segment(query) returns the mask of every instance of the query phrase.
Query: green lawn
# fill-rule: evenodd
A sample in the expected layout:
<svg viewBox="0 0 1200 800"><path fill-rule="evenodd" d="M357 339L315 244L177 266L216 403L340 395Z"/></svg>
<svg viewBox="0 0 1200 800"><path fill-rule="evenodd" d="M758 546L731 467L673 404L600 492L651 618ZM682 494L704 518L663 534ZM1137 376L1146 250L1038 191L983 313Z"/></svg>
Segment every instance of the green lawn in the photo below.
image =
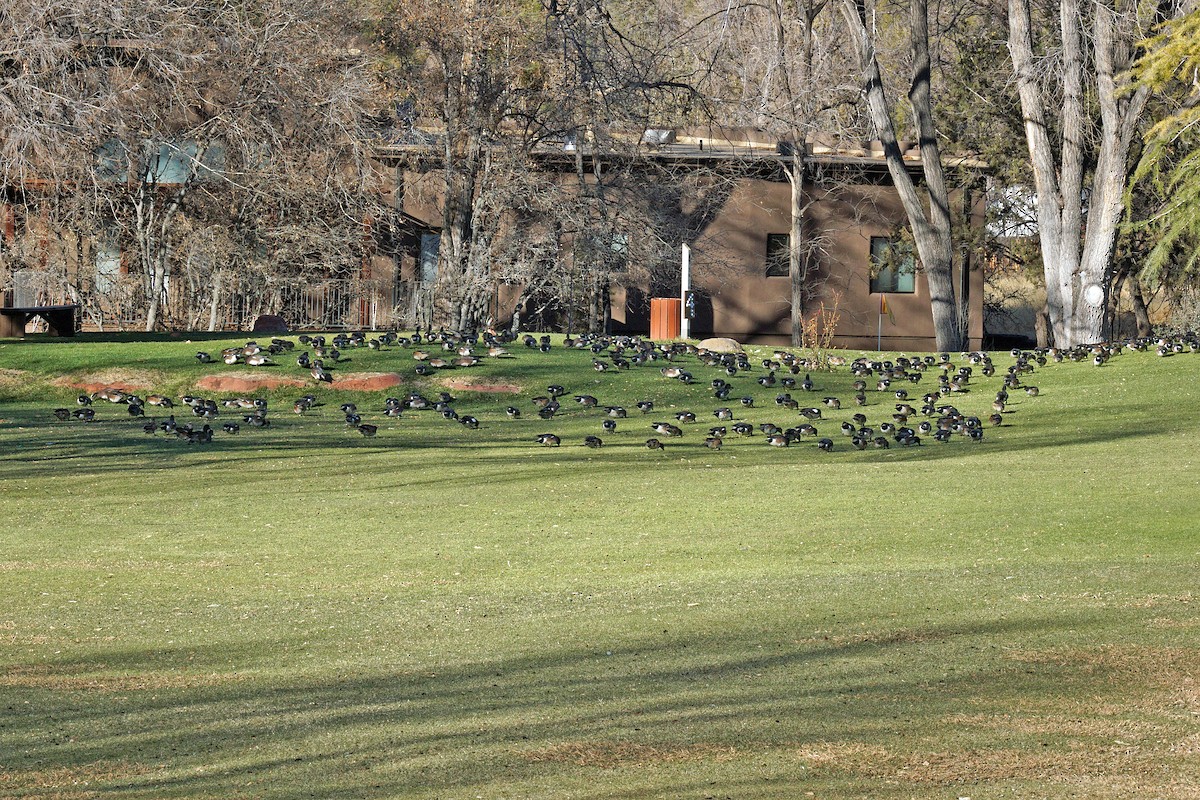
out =
<svg viewBox="0 0 1200 800"><path fill-rule="evenodd" d="M592 371L590 353L523 349L453 376L518 384L520 395L456 392L455 408L482 420L474 431L425 411L384 418L382 396L317 387L269 390L271 428L220 433L207 446L145 433L123 407L97 400L97 423L58 422L51 409L75 406L76 384L133 380L178 397L208 373L305 375L287 360L271 370L196 364L193 354L247 341L83 337L75 341L0 340L0 798L423 797L427 798L1132 797L1195 798L1200 781L1200 617L1195 606L1200 539L1200 355L1121 354L1105 365L1053 363L1024 378L1041 396L1015 392L1004 424L976 444L965 440L855 452L837 429L854 411L849 369L813 374L817 392L791 392L804 406L836 394L847 406L816 425L836 450L821 454L811 438L783 449L731 434L719 453L701 446L717 402L707 385L718 373L688 357L695 385L664 379L654 364L619 373ZM351 350L338 372L398 372L431 397L441 387L414 374L411 350ZM756 385L765 351L754 351L755 371L730 380L756 403L739 418L789 427L805 421L772 402L781 389ZM650 424L686 407L700 418L661 453L644 448ZM582 392L630 409L612 435L570 398ZM952 403L985 419L1001 378L976 378ZM539 421L530 399L552 381L567 386L562 419ZM349 400L380 432L370 440L347 428L337 407ZM868 416L877 425L896 402L870 382ZM312 391L325 405L302 418L290 412L293 398ZM559 449L534 444L543 431L563 436ZM585 433L604 437L599 451L581 446ZM918 397L935 383L932 369L912 393ZM639 398L657 403L648 417L633 408ZM993 354L1000 374L1013 359Z"/></svg>

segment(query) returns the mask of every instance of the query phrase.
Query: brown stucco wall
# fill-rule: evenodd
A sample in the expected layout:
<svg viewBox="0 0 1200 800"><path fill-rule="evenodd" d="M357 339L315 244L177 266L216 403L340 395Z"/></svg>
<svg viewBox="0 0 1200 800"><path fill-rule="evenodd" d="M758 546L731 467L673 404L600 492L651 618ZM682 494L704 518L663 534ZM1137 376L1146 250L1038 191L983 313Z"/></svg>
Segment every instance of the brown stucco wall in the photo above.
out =
<svg viewBox="0 0 1200 800"><path fill-rule="evenodd" d="M790 342L790 279L765 276L767 234L789 232L790 189L788 183L757 179L743 179L725 205L692 246L692 287L701 292L707 306L693 325L693 333L727 336L746 342L783 345ZM805 196L805 235L814 245L809 267L809 313L836 308L838 319L834 344L842 347L874 349L880 322L880 295L870 293L870 237L887 236L907 221L897 195L890 186L863 184L811 190ZM888 294L891 316L882 317L882 348L934 350L935 342L926 277L918 272L913 294ZM981 347L983 283L981 272L969 272L970 346ZM975 210L981 216L981 201Z"/></svg>
<svg viewBox="0 0 1200 800"><path fill-rule="evenodd" d="M805 237L815 245L809 268L811 295L808 312L836 308L838 318L834 346L874 350L879 331L883 349L931 351L936 347L925 275L918 273L913 294L888 294L891 317L884 316L880 332L879 295L870 293L870 237L890 235L908 223L899 199L880 163L856 176L847 176L822 188L810 186L804 195ZM692 287L699 293L699 316L692 324L692 334L729 336L743 342L782 345L790 344L790 279L765 276L767 235L790 232L790 187L786 180L746 177L739 179L727 199L692 243ZM435 227L440 225L440 187L435 173L406 170L397 174L397 199L405 212ZM647 334L649 330L649 285L615 286L611 291L612 323L615 331ZM969 336L971 348L982 347L983 278L980 271L969 271ZM516 284L502 284L493 298L493 322L506 326L521 289ZM410 256L401 261L399 278L411 281L416 264ZM982 194L972 202L975 224L983 225ZM657 288L659 294L677 294L677 284Z"/></svg>

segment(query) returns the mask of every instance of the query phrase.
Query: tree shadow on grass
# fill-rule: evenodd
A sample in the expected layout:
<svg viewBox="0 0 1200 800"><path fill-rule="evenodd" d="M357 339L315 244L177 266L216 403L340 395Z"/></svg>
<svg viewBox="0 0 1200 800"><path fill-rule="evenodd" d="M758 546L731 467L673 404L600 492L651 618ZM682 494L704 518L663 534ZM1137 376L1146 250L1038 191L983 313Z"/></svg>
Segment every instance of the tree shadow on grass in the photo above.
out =
<svg viewBox="0 0 1200 800"><path fill-rule="evenodd" d="M671 797L694 786L686 768L690 753L705 762L717 748L736 760L822 741L868 742L933 736L942 719L983 694L1028 690L1038 696L1054 692L1054 666L1037 676L994 662L948 676L945 647L985 647L1034 633L1087 629L1087 619L1059 615L985 620L822 642L796 641L784 631L750 637L742 631L624 640L614 654L602 645L539 642L531 633L528 653L513 647L492 659L446 666L436 657L403 670L325 666L310 672L288 661L281 677L271 678L272 654L299 652L300 640L158 650L111 648L84 659L65 656L7 670L8 676L40 676L7 691L10 713L1 732L11 775L83 770L101 762L126 761L146 768L139 774L92 783L93 792L131 797L302 796L491 796L521 782L573 785L578 796L647 796L619 791L622 781L637 781L640 769L675 769L654 796ZM137 689L105 688L105 674L161 675L197 678L197 682ZM575 757L554 755L562 745L610 755L608 769L580 765ZM741 776L741 788L776 796L768 784ZM243 676L229 672L230 662L246 665ZM613 745L637 744L626 757ZM34 789L14 797L38 796Z"/></svg>
<svg viewBox="0 0 1200 800"><path fill-rule="evenodd" d="M220 466L251 469L257 464L308 455L331 462L344 459L347 473L370 458L394 458L413 468L412 459L443 467L441 480L454 473L454 465L468 467L471 478L516 482L548 473L551 463L587 470L618 471L633 464L670 466L695 461L714 466L758 463L775 466L801 464L842 468L860 464L905 466L982 456L1002 465L1007 454L1098 444L1130 443L1153 438L1161 432L1132 426L1113 428L1096 427L1070 434L1050 430L1013 432L1006 428L985 430L983 442L976 443L958 435L950 443L939 443L926 436L921 446L904 448L894 443L886 450L853 451L847 438L833 435L834 454L819 453L812 438L785 448L768 448L763 437L728 437L722 451L711 451L703 445L705 429L689 428L683 439L664 439L665 452L648 451L643 442L655 434L649 427L609 434L598 429L598 420L553 422L485 423L485 429L470 431L449 421L436 430L399 420L370 440L332 418L322 422L320 431L281 426L260 430L245 425L238 435L223 434L218 417L213 443L193 444L160 433L149 435L140 432L141 420L82 423L39 423L19 431L0 431L9 441L0 456L0 478L61 478L76 473L135 473L143 468L180 469ZM564 443L556 448L541 447L534 439L541 432L558 432ZM415 469L405 469L384 482L392 486L420 480ZM583 437L588 433L604 436L604 448L584 448Z"/></svg>

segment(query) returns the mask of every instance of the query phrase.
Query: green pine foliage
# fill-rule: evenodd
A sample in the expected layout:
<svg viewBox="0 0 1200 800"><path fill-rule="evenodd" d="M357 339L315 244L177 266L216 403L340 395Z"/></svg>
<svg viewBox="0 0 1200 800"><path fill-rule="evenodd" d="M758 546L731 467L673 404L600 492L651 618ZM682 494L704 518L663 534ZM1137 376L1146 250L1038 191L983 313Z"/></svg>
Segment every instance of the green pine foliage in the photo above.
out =
<svg viewBox="0 0 1200 800"><path fill-rule="evenodd" d="M1154 195L1158 202L1158 211L1131 226L1150 229L1156 242L1143 269L1143 278L1154 283L1175 283L1195 273L1200 265L1200 215L1195 212L1200 206L1200 14L1198 10L1163 26L1158 34L1142 43L1147 51L1136 63L1131 74L1133 87L1146 86L1175 103L1175 108L1149 129L1145 137L1146 147L1130 182L1130 193L1137 189Z"/></svg>

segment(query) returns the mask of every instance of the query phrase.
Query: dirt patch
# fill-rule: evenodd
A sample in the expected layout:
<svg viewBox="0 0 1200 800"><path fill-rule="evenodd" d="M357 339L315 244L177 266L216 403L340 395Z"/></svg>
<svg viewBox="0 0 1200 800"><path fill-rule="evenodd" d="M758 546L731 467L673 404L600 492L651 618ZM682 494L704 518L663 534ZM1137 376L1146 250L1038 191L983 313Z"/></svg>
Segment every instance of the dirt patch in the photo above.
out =
<svg viewBox="0 0 1200 800"><path fill-rule="evenodd" d="M222 685L235 681L236 677L227 676L162 673L148 673L132 675L101 675L46 665L25 665L11 668L0 674L0 687L61 691L85 691L107 693L175 689L190 689Z"/></svg>
<svg viewBox="0 0 1200 800"><path fill-rule="evenodd" d="M1066 782L1103 775L1130 775L1150 767L1151 758L1140 753L1137 747L1114 746L1065 751L1048 750L1041 752L1030 750L1004 748L948 753L924 753L910 756L888 773L898 779L921 784L947 786L970 784L993 784L1009 780Z"/></svg>
<svg viewBox="0 0 1200 800"><path fill-rule="evenodd" d="M797 757L811 768L828 768L842 771L867 772L877 769L878 765L885 763L891 759L891 755L886 748L857 742L821 742L801 749L796 753Z"/></svg>
<svg viewBox="0 0 1200 800"><path fill-rule="evenodd" d="M1183 738L1171 745L1169 749L1172 754L1193 757L1200 756L1200 732Z"/></svg>
<svg viewBox="0 0 1200 800"><path fill-rule="evenodd" d="M543 749L523 752L522 757L533 762L563 763L607 769L689 761L728 761L737 756L735 748L703 744L668 747L663 748L628 742L565 742Z"/></svg>
<svg viewBox="0 0 1200 800"><path fill-rule="evenodd" d="M37 797L72 798L89 798L101 796L101 791L79 788L99 783L122 782L154 772L150 766L126 761L97 761L86 765L40 769L0 769L0 792L19 791L21 796L26 796L26 792L37 790ZM45 793L54 790L54 795Z"/></svg>
<svg viewBox="0 0 1200 800"><path fill-rule="evenodd" d="M1110 682L1125 685L1131 680L1142 685L1165 687L1175 687L1200 681L1200 649L1189 647L1147 647L1107 645L1087 648L1067 648L1042 651L1013 651L1008 657L1021 662L1049 664L1078 670L1088 673L1104 673Z"/></svg>
<svg viewBox="0 0 1200 800"><path fill-rule="evenodd" d="M1027 735L1039 736L1133 740L1161 733L1161 727L1144 721L1138 721L1112 716L1097 715L1090 710L1086 713L1075 716L1060 714L1045 714L1032 712L1025 714L957 714L944 718L944 725L953 728L981 728L1006 733L1019 733Z"/></svg>
<svg viewBox="0 0 1200 800"><path fill-rule="evenodd" d="M997 784L1009 781L1104 785L1114 779L1137 780L1140 775L1158 792L1162 787L1155 778L1161 777L1161 756L1133 745L1118 744L1065 750L1000 748L945 752L896 753L881 747L852 742L833 742L814 745L798 750L796 756L812 770L845 773L889 782L941 787ZM1119 792L1102 796L1122 797Z"/></svg>
<svg viewBox="0 0 1200 800"><path fill-rule="evenodd" d="M1172 606L1176 604L1190 605L1195 599L1193 593L1187 592L1179 595L1170 595L1152 594L1132 601L1129 605L1135 608L1154 608L1164 606Z"/></svg>
<svg viewBox="0 0 1200 800"><path fill-rule="evenodd" d="M205 376L194 385L200 390L212 392L242 394L247 394L284 387L304 388L316 385L313 381L273 374L255 373L238 375L224 374ZM378 373L363 372L339 374L335 376L331 386L336 389L350 391L381 391L402 385L404 379L396 373Z"/></svg>
<svg viewBox="0 0 1200 800"><path fill-rule="evenodd" d="M940 641L949 637L945 632L914 629L878 633L842 634L831 633L826 635L809 637L795 640L796 645L817 645L827 647L847 647L860 645L881 646L899 646Z"/></svg>
<svg viewBox="0 0 1200 800"><path fill-rule="evenodd" d="M854 741L816 743L796 750L796 758L813 771L827 771L892 783L934 787L996 786L1007 782L1064 787L1064 796L1076 791L1088 797L1115 798L1150 796L1169 798L1199 798L1200 738L1190 721L1200 709L1200 649L1187 647L1106 646L1015 652L1007 657L1026 665L1052 665L1068 676L1089 676L1092 681L1112 688L1078 698L1066 696L1054 702L1016 700L1000 713L953 714L942 719L939 729L961 731L966 742L979 733L983 741L1019 736L1030 741L1028 747L986 746L948 752L886 748Z"/></svg>
<svg viewBox="0 0 1200 800"><path fill-rule="evenodd" d="M238 375L214 374L200 379L195 385L199 390L223 393L250 393L284 387L303 387L312 385L312 382L273 374L256 374Z"/></svg>
<svg viewBox="0 0 1200 800"><path fill-rule="evenodd" d="M381 391L402 385L404 381L401 375L394 373L349 373L342 375L335 375L332 386L337 389L359 391Z"/></svg>
<svg viewBox="0 0 1200 800"><path fill-rule="evenodd" d="M133 370L112 368L93 373L78 375L63 376L50 381L53 386L82 390L91 393L107 388L114 388L128 392L137 392L151 389L164 383L166 379L165 373L149 370Z"/></svg>
<svg viewBox="0 0 1200 800"><path fill-rule="evenodd" d="M24 385L27 381L26 376L28 371L16 369L0 369L0 388L16 388Z"/></svg>
<svg viewBox="0 0 1200 800"><path fill-rule="evenodd" d="M445 378L438 381L442 385L452 390L485 393L519 394L523 391L522 387L511 383L495 380L485 380L465 378Z"/></svg>

